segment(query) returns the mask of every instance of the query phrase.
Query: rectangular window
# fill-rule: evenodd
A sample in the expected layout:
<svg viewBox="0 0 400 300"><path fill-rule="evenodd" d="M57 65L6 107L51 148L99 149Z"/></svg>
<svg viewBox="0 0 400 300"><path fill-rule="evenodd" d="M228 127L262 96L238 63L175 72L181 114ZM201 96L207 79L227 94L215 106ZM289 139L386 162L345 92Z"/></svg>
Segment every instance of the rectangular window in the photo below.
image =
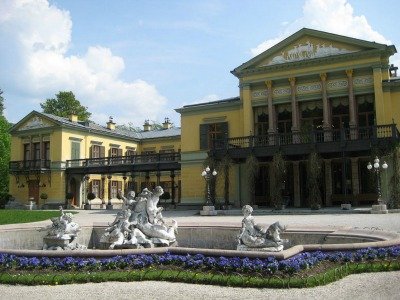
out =
<svg viewBox="0 0 400 300"><path fill-rule="evenodd" d="M92 158L100 158L100 146L96 145L93 145L92 148Z"/></svg>
<svg viewBox="0 0 400 300"><path fill-rule="evenodd" d="M27 161L31 159L30 148L30 144L24 144L24 160Z"/></svg>
<svg viewBox="0 0 400 300"><path fill-rule="evenodd" d="M34 160L40 160L41 156L40 158L40 143L33 143L33 150L34 156Z"/></svg>
<svg viewBox="0 0 400 300"><path fill-rule="evenodd" d="M219 147L223 146L222 144L224 141L228 136L228 122L220 122L222 123L204 124L200 124L200 149L205 150L210 148L214 146Z"/></svg>
<svg viewBox="0 0 400 300"><path fill-rule="evenodd" d="M118 190L122 189L122 182L120 181L111 181L111 198L117 198L118 192Z"/></svg>
<svg viewBox="0 0 400 300"><path fill-rule="evenodd" d="M44 143L43 141L43 157L45 161L44 162L44 167L46 168L50 168L50 143L49 141L45 141Z"/></svg>
<svg viewBox="0 0 400 300"><path fill-rule="evenodd" d="M101 194L100 196L100 180L92 180L92 193L94 193L98 199L99 197L100 199Z"/></svg>

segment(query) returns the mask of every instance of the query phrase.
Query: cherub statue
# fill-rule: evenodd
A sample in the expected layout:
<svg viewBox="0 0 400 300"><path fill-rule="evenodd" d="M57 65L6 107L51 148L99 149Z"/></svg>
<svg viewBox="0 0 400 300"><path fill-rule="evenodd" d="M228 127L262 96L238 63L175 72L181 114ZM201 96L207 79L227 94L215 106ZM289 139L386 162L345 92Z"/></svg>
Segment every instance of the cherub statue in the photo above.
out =
<svg viewBox="0 0 400 300"><path fill-rule="evenodd" d="M238 250L249 250L246 248L268 248L269 251L279 251L283 249L283 240L281 240L279 235L281 231L285 230L285 227L281 225L277 222L273 224L266 229L256 224L252 215L253 209L250 205L245 205L242 210L244 217L242 221L242 227L240 233L238 237Z"/></svg>

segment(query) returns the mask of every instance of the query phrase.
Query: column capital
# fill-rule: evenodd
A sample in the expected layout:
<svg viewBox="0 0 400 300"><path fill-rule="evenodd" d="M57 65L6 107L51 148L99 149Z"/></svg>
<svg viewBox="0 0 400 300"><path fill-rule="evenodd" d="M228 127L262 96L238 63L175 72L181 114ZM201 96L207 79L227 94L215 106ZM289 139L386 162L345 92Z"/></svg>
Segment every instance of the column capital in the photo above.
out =
<svg viewBox="0 0 400 300"><path fill-rule="evenodd" d="M241 83L239 86L239 88L247 90L250 90L251 88L251 87L250 83Z"/></svg>
<svg viewBox="0 0 400 300"><path fill-rule="evenodd" d="M268 89L271 89L272 87L272 80L268 80L266 81L265 82L265 83Z"/></svg>
<svg viewBox="0 0 400 300"><path fill-rule="evenodd" d="M325 73L320 73L320 77L322 81L326 81L327 79L327 74Z"/></svg>
<svg viewBox="0 0 400 300"><path fill-rule="evenodd" d="M294 85L296 81L296 78L295 77L292 77L288 78L289 83L290 81L291 86L295 86Z"/></svg>
<svg viewBox="0 0 400 300"><path fill-rule="evenodd" d="M349 69L345 71L348 77L352 77L353 75L353 69Z"/></svg>

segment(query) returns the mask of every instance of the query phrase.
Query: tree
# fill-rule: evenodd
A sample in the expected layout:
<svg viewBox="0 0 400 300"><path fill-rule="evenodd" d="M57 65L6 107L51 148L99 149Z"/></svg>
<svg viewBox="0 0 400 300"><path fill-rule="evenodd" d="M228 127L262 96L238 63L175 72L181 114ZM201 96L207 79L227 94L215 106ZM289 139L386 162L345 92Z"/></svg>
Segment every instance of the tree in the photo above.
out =
<svg viewBox="0 0 400 300"><path fill-rule="evenodd" d="M259 171L260 167L258 159L257 159L253 153L251 153L247 158L245 162L245 167L247 175L247 186L250 198L250 202L249 200L250 205L254 205L255 203L255 187L257 179L259 175Z"/></svg>
<svg viewBox="0 0 400 300"><path fill-rule="evenodd" d="M0 194L8 194L9 188L9 172L10 150L10 144L11 138L9 132L11 125L6 119L3 115L0 115Z"/></svg>
<svg viewBox="0 0 400 300"><path fill-rule="evenodd" d="M80 120L85 121L89 120L91 113L87 111L87 107L81 105L79 100L76 99L74 94L70 91L60 91L56 96L56 98L46 99L45 103L40 103L41 108L42 108L44 113L47 113L62 117L68 117L72 114L77 115Z"/></svg>
<svg viewBox="0 0 400 300"><path fill-rule="evenodd" d="M272 182L271 187L271 203L275 209L279 210L283 208L284 204L283 191L284 187L284 183L286 171L286 163L283 155L280 151L273 155L272 164L272 172L273 176L271 179Z"/></svg>
<svg viewBox="0 0 400 300"><path fill-rule="evenodd" d="M311 152L307 164L307 182L308 198L308 202L310 205L311 209L320 209L322 201L322 197L320 189L320 183L322 172L321 168L322 162L317 153L315 152Z"/></svg>
<svg viewBox="0 0 400 300"><path fill-rule="evenodd" d="M4 99L2 95L3 93L3 92L0 88L0 115L3 115L4 107Z"/></svg>

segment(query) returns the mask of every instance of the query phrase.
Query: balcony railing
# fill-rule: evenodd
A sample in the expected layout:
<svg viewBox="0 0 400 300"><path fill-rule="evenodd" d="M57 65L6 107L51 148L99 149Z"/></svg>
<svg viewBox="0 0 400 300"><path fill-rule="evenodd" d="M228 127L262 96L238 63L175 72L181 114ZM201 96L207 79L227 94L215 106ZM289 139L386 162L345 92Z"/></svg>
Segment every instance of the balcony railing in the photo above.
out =
<svg viewBox="0 0 400 300"><path fill-rule="evenodd" d="M347 128L326 130L313 130L305 133L301 132L293 133L277 133L265 135L255 136L235 137L212 141L215 150L224 149L232 149L258 147L279 146L298 144L316 143L337 142L363 140L384 139L390 138L395 139L399 139L399 133L395 124L391 124L389 125L383 125L364 127Z"/></svg>
<svg viewBox="0 0 400 300"><path fill-rule="evenodd" d="M51 164L51 160L46 160L40 159L38 160L30 160L14 161L10 161L9 166L10 172L26 171L45 170L51 169L50 168Z"/></svg>
<svg viewBox="0 0 400 300"><path fill-rule="evenodd" d="M169 153L147 154L141 155L121 156L97 158L83 159L67 160L66 166L67 168L82 167L108 166L124 165L129 164L142 164L155 163L172 162L176 162L180 161L180 153Z"/></svg>

